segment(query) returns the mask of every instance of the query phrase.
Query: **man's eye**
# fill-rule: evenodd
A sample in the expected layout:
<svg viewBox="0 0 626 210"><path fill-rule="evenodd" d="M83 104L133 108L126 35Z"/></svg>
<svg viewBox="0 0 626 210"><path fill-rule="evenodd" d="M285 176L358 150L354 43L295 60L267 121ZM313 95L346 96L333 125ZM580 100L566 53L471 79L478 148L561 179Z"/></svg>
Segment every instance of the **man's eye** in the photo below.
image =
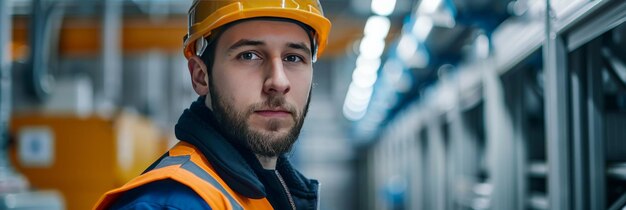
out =
<svg viewBox="0 0 626 210"><path fill-rule="evenodd" d="M290 55L284 58L286 59L283 60L290 62L301 62L304 60L300 57L295 55Z"/></svg>
<svg viewBox="0 0 626 210"><path fill-rule="evenodd" d="M250 52L244 52L239 55L239 59L246 60L257 60L261 58L254 53Z"/></svg>

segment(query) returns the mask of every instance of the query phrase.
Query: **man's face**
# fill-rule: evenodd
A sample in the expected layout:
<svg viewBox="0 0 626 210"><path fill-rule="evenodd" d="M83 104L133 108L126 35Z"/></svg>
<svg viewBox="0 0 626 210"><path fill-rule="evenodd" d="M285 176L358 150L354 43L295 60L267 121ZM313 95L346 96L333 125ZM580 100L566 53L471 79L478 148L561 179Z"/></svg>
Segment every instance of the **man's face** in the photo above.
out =
<svg viewBox="0 0 626 210"><path fill-rule="evenodd" d="M296 140L302 125L308 106L312 80L312 58L309 37L303 28L293 23L281 21L259 20L251 20L233 25L224 32L219 39L215 51L215 60L209 78L210 103L218 120L225 129L226 134L238 141L243 142L254 152L259 155L272 157L288 151Z"/></svg>

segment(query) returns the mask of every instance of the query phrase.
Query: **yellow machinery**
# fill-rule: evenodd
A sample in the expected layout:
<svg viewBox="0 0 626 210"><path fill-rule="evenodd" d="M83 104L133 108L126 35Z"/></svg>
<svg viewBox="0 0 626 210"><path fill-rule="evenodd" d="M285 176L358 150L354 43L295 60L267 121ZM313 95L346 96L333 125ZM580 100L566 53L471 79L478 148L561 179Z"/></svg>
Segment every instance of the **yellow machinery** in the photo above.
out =
<svg viewBox="0 0 626 210"><path fill-rule="evenodd" d="M18 115L12 119L10 132L15 142L11 148L11 158L16 169L26 176L34 189L56 189L62 193L68 209L91 209L99 197L105 192L121 185L141 173L150 163L158 158L166 149L166 141L159 129L148 120L133 114L123 113L111 118L92 116L87 117L46 115L42 114Z"/></svg>

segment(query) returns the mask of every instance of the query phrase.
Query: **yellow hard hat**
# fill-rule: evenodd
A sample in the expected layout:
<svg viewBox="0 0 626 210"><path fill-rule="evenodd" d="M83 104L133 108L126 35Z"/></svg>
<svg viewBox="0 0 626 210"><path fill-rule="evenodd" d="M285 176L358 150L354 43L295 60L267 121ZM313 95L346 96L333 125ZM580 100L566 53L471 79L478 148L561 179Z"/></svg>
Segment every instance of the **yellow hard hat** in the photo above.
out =
<svg viewBox="0 0 626 210"><path fill-rule="evenodd" d="M196 42L200 38L206 37L210 35L212 31L226 24L240 20L258 17L273 17L291 19L300 22L309 26L315 31L315 41L318 45L315 57L318 57L323 52L326 45L331 26L330 20L323 16L323 10L318 0L195 0L189 11L188 33L184 38L184 54L187 59L196 53L196 48L200 48Z"/></svg>

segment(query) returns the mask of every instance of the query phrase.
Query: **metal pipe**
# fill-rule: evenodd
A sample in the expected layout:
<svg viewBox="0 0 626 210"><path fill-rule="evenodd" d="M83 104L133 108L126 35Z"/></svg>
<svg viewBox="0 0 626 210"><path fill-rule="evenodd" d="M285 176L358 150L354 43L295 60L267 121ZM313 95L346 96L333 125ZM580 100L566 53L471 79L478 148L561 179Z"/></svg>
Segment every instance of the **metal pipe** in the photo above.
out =
<svg viewBox="0 0 626 210"><path fill-rule="evenodd" d="M0 1L0 194L25 191L28 187L28 181L22 176L14 171L9 160L8 152L9 134L8 130L11 117L12 107L12 100L11 50L9 46L11 39L12 26L11 1L3 0L5 1Z"/></svg>
<svg viewBox="0 0 626 210"><path fill-rule="evenodd" d="M8 128L11 112L11 90L11 52L9 46L11 38L12 25L11 6L12 1L5 1L0 1L0 148L0 170L10 167L9 158L7 153L8 137Z"/></svg>
<svg viewBox="0 0 626 210"><path fill-rule="evenodd" d="M49 95L51 90L49 76L49 66L50 54L55 52L51 52L51 43L55 41L50 40L51 22L54 18L51 17L55 10L55 5L49 5L48 7L47 1L39 0L33 0L30 30L30 49L30 57L28 65L29 67L28 72L27 88L37 101L44 101Z"/></svg>
<svg viewBox="0 0 626 210"><path fill-rule="evenodd" d="M103 18L102 39L103 46L102 49L102 55L103 67L102 71L103 79L103 93L105 101L106 105L115 105L119 102L120 98L122 79L122 64L121 39L122 17L122 2L119 0L103 0L105 9Z"/></svg>
<svg viewBox="0 0 626 210"><path fill-rule="evenodd" d="M548 61L544 65L545 78L544 95L546 100L544 105L545 113L547 158L549 171L548 176L548 192L549 206L551 210L571 209L571 191L570 158L570 134L568 129L568 125L570 118L568 114L568 104L569 99L567 93L569 93L567 59L567 49L564 41L562 37L558 35L555 26L555 17L551 8L551 0L548 0L545 15L545 34L546 38L543 49L544 60Z"/></svg>

